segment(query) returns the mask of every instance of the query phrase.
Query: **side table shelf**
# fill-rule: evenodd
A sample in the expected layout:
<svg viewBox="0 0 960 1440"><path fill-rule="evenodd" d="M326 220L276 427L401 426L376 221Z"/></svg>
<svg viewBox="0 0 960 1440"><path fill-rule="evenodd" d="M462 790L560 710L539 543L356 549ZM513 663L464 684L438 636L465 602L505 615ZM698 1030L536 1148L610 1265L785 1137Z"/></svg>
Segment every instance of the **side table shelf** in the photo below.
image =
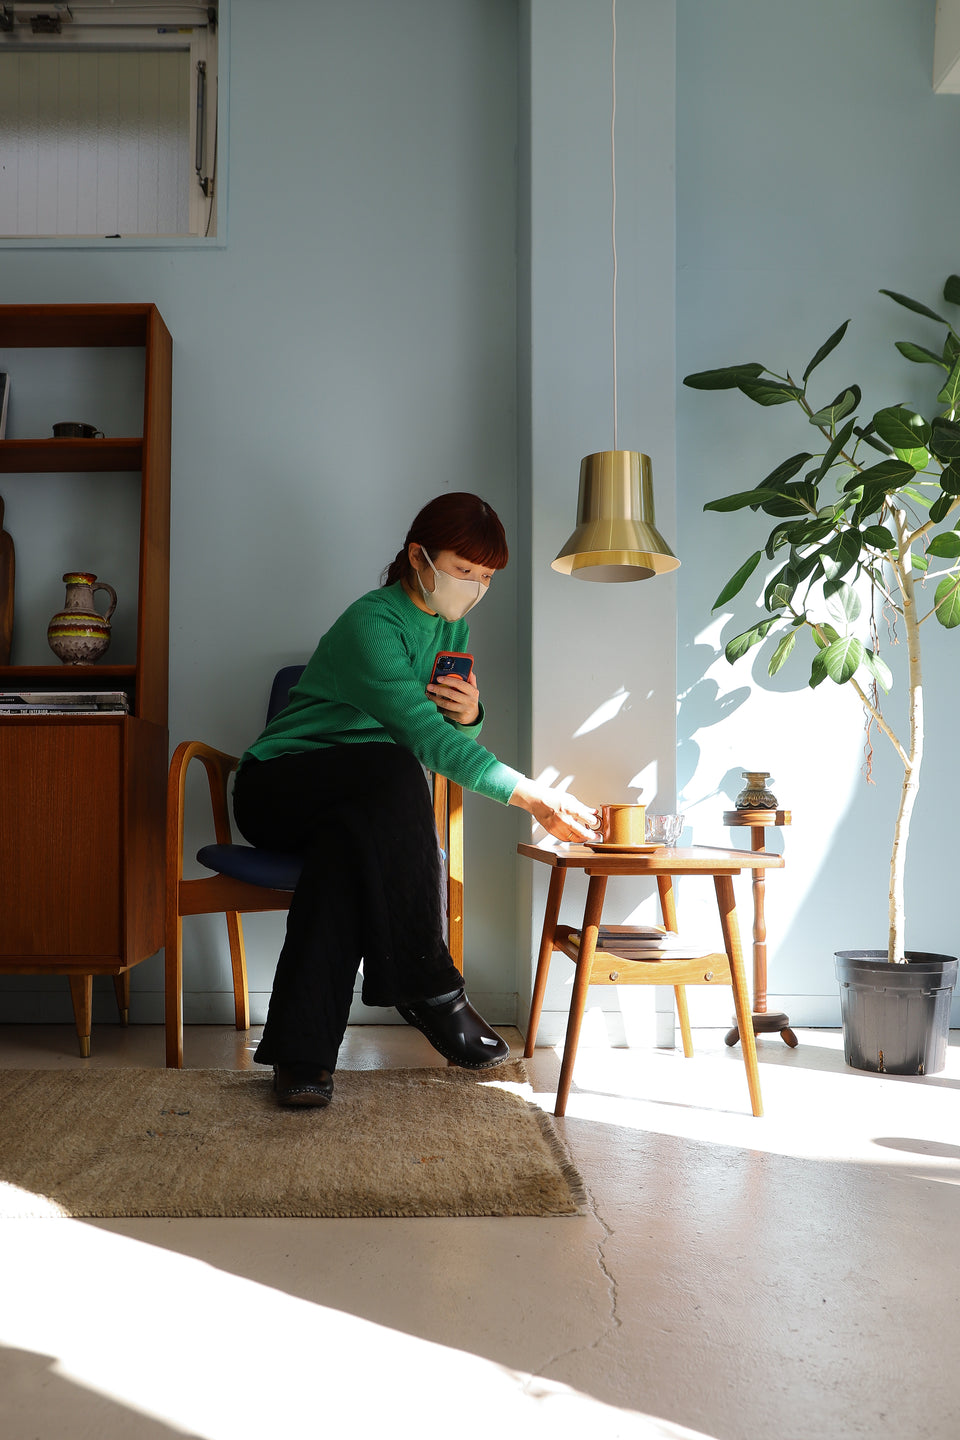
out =
<svg viewBox="0 0 960 1440"><path fill-rule="evenodd" d="M753 996L752 1021L754 1034L778 1033L788 1046L794 1048L799 1044L787 1015L782 1012L769 1012L767 1008L767 962L765 908L765 871L759 868L752 871L752 891L754 916L753 933ZM783 827L791 825L791 812L784 810L735 810L724 812L724 823L731 828L745 827L750 829L751 850L756 853L764 850L765 828L773 826ZM741 1039L739 1026L735 1018L732 1028L725 1036L725 1043L732 1047Z"/></svg>

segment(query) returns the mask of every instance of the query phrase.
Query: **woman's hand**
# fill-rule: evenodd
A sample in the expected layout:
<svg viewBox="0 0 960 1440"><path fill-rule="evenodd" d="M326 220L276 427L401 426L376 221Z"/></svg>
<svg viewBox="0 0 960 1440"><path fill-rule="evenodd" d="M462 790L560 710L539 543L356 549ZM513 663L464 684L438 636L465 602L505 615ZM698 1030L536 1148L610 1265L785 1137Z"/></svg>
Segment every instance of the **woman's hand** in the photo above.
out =
<svg viewBox="0 0 960 1440"><path fill-rule="evenodd" d="M524 778L515 789L508 803L527 810L541 826L557 839L567 842L598 842L601 838L599 831L600 818L597 811L585 805L569 793L553 789L536 781Z"/></svg>
<svg viewBox="0 0 960 1440"><path fill-rule="evenodd" d="M456 674L450 673L427 686L427 693L435 702L439 710L447 717L459 724L468 726L476 723L480 713L479 691L474 671L468 681Z"/></svg>

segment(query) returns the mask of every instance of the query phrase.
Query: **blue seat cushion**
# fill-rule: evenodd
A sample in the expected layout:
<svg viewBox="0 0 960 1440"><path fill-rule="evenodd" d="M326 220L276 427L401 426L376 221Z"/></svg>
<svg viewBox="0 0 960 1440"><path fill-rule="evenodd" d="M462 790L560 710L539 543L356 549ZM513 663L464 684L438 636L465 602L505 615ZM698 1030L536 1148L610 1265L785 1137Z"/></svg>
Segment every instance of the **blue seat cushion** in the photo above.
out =
<svg viewBox="0 0 960 1440"><path fill-rule="evenodd" d="M202 847L197 853L197 860L207 868L232 878L267 888L293 891L299 879L304 858L296 853L273 851L235 844L225 845L213 844Z"/></svg>

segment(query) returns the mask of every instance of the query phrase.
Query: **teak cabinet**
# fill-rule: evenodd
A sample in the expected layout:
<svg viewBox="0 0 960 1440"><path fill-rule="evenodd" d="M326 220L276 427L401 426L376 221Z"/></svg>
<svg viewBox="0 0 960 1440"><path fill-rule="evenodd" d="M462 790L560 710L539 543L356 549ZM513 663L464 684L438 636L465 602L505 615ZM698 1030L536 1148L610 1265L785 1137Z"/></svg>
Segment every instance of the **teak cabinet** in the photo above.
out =
<svg viewBox="0 0 960 1440"><path fill-rule="evenodd" d="M82 1055L90 1051L93 974L112 974L122 1019L128 1018L130 967L158 951L163 944L165 783L168 753L167 715L170 467L172 341L157 309L153 304L0 306L0 369L5 350L35 347L143 347L145 361L142 434L134 437L78 440L17 438L0 441L0 474L46 474L140 472L140 501L136 651L134 664L62 665L51 656L51 664L0 667L0 689L116 689L128 692L129 714L0 716L0 973L68 975Z"/></svg>

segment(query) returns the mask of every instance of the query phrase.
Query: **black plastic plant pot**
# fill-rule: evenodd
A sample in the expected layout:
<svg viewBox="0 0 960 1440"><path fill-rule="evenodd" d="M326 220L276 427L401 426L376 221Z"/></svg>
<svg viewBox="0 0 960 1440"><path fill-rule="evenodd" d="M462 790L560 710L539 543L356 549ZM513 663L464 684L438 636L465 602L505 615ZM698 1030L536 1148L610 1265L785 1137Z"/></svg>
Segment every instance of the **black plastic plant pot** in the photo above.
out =
<svg viewBox="0 0 960 1440"><path fill-rule="evenodd" d="M840 989L845 1062L859 1070L904 1075L925 1075L943 1070L946 1060L952 993L957 980L958 958L923 952L906 952L907 964L888 964L886 950L836 951L836 971Z"/></svg>

